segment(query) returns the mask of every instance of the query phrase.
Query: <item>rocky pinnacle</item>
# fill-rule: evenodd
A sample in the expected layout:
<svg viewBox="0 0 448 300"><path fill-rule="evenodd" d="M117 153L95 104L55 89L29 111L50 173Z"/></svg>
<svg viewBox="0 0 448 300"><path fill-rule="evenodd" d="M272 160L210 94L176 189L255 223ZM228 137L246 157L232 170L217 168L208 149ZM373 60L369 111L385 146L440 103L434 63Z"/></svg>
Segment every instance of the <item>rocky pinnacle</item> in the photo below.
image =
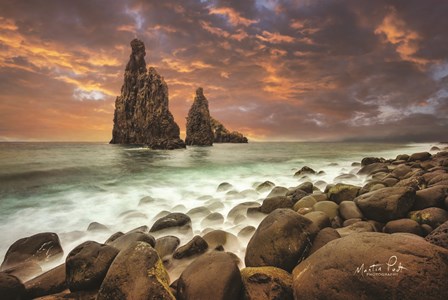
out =
<svg viewBox="0 0 448 300"><path fill-rule="evenodd" d="M196 91L196 96L192 105L189 111L187 119L186 132L186 139L185 141L187 145L207 146L211 146L213 143L214 137L211 125L211 119L209 111L209 107L208 102L206 98L203 93L203 90L200 86Z"/></svg>

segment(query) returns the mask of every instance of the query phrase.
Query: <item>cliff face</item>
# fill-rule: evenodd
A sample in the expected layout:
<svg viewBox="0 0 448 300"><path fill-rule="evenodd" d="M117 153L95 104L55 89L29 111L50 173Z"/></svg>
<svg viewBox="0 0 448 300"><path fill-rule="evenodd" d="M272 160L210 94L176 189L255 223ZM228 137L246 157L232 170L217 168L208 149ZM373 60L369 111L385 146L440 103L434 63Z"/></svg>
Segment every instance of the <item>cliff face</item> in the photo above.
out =
<svg viewBox="0 0 448 300"><path fill-rule="evenodd" d="M231 132L227 129L226 129L224 125L215 119L211 118L212 129L214 134L214 143L248 143L248 139L245 137L240 133L236 131Z"/></svg>
<svg viewBox="0 0 448 300"><path fill-rule="evenodd" d="M143 144L155 149L168 149L185 148L185 144L179 137L179 128L168 108L168 88L163 78L159 75L155 69L151 67L147 70L146 63L144 58L146 54L143 42L135 38L131 43L132 52L128 63L125 70L124 81L121 91L121 95L116 98L114 118L113 136L110 143L115 144Z"/></svg>
<svg viewBox="0 0 448 300"><path fill-rule="evenodd" d="M196 90L196 96L194 100L193 104L189 111L187 119L186 132L186 139L185 141L187 145L210 146L213 144L214 136L212 129L208 101L204 96L202 87Z"/></svg>

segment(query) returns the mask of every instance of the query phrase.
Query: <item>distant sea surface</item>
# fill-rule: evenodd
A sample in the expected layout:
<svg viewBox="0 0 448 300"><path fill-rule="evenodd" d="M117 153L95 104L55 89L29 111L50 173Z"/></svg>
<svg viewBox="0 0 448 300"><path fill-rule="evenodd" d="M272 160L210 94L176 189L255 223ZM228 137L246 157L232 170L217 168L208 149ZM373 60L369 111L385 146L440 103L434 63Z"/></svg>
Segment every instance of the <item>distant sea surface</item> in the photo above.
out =
<svg viewBox="0 0 448 300"><path fill-rule="evenodd" d="M430 150L431 144L328 143L268 142L255 142L247 144L216 144L212 147L191 147L182 150L166 151L153 151L142 147L111 145L103 143L0 143L0 260L2 260L9 246L16 240L36 233L49 231L58 233L66 254L74 247L83 241L90 239L102 242L115 231L126 231L142 225L152 225L156 216L164 211L185 213L195 207L205 206L214 212L219 212L225 217L232 207L244 201L257 201L261 203L267 192L257 196L252 193L245 197L230 197L224 192L217 192L218 185L223 182L231 183L236 191L252 189L258 184L267 180L286 187L296 186L304 180L332 183L338 175L357 172L351 164L367 156L394 158L399 154ZM235 234L245 225L257 226L260 220L248 220L242 224L234 224L227 220L222 224L210 226L204 224L201 219L192 219L193 234L200 234L205 227L227 230ZM305 165L326 174L302 179L294 178L292 174ZM86 232L88 224L95 221L107 225L111 232L94 233ZM156 199L153 203L139 206L140 199L148 195ZM363 184L365 178L357 177L350 183ZM240 256L244 250L243 243Z"/></svg>

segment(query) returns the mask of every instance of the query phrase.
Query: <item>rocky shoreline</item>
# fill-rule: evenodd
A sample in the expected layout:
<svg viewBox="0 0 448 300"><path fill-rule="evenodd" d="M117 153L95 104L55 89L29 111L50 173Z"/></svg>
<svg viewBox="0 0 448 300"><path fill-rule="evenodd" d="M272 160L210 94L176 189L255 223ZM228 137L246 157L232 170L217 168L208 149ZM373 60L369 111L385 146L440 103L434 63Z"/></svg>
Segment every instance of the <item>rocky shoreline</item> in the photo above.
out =
<svg viewBox="0 0 448 300"><path fill-rule="evenodd" d="M121 232L114 233L105 241L86 241L69 252L64 263L43 273L47 266L63 257L63 248L56 233L42 233L20 239L10 246L0 269L0 299L448 299L448 149L432 148L433 155L428 152L400 155L393 159L367 157L353 164L350 172L339 178L338 183L322 185L310 178L321 173L305 165L293 175L301 184L294 187L277 186L269 181L257 184L253 190L235 191L228 182L218 185L218 191L236 199L241 192L247 197L254 197L253 201L237 203L226 216L213 212L206 207L197 207L186 213L170 212L160 215L156 221L125 233ZM237 235L221 230L213 230L213 225L228 219L238 225L253 219L263 219L257 228L247 225ZM199 219L209 228L199 235L193 235L192 219ZM235 245L245 244L244 262L234 253ZM347 184L353 176L361 176L366 179L362 186ZM106 231L107 226L92 222L88 231ZM155 200L148 196L141 200L142 205L150 205ZM182 245L179 236L191 236L190 241ZM258 192L270 192L265 199L257 199Z"/></svg>

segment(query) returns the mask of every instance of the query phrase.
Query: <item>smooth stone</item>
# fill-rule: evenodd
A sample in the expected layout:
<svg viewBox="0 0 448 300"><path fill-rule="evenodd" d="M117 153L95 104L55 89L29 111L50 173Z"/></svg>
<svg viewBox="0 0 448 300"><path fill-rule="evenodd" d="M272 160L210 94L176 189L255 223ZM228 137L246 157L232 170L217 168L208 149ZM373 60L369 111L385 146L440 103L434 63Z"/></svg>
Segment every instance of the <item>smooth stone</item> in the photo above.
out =
<svg viewBox="0 0 448 300"><path fill-rule="evenodd" d="M0 270L5 270L24 262L33 261L39 263L45 263L60 258L63 254L63 252L58 235L55 233L46 232L33 235L29 237L19 239L10 246L7 251L3 262L1 265Z"/></svg>
<svg viewBox="0 0 448 300"><path fill-rule="evenodd" d="M212 213L205 217L201 222L201 226L203 227L217 225L224 223L224 217L222 214L215 212L216 213Z"/></svg>
<svg viewBox="0 0 448 300"><path fill-rule="evenodd" d="M342 202L343 201L353 201L358 195L361 188L357 186L339 183L337 183L337 184L330 188L327 194L329 199L330 200L338 204Z"/></svg>
<svg viewBox="0 0 448 300"><path fill-rule="evenodd" d="M388 188L384 188L358 196L354 201L366 218L381 222L388 222L388 221L405 217L407 213L413 205L415 200L415 190L408 187L392 187Z"/></svg>
<svg viewBox="0 0 448 300"><path fill-rule="evenodd" d="M433 156L428 152L418 152L420 153L415 153L413 154L409 157L408 161L424 161L428 160Z"/></svg>
<svg viewBox="0 0 448 300"><path fill-rule="evenodd" d="M100 223L96 222L93 222L88 225L87 231L109 231L109 228L106 226Z"/></svg>
<svg viewBox="0 0 448 300"><path fill-rule="evenodd" d="M299 171L297 171L294 175L294 177L299 177L305 175L309 175L316 174L316 171L311 168L307 166L302 167Z"/></svg>
<svg viewBox="0 0 448 300"><path fill-rule="evenodd" d="M346 227L351 225L360 221L362 221L362 219L358 218L353 218L345 220L342 224L342 227Z"/></svg>
<svg viewBox="0 0 448 300"><path fill-rule="evenodd" d="M270 181L266 181L260 184L255 188L257 192L263 193L264 192L271 191L275 186L276 185L272 182Z"/></svg>
<svg viewBox="0 0 448 300"><path fill-rule="evenodd" d="M176 300L171 292L169 286L170 281L169 276L162 263L155 249L147 243L140 241L135 241L130 244L117 255L110 267L105 278L102 283L97 296L97 300L124 299L169 299Z"/></svg>
<svg viewBox="0 0 448 300"><path fill-rule="evenodd" d="M308 182L301 183L299 186L297 186L296 190L301 190L309 194L313 193L314 189L314 187L313 183L308 181Z"/></svg>
<svg viewBox="0 0 448 300"><path fill-rule="evenodd" d="M448 213L446 210L439 208L434 207L430 207L419 211L414 211L409 213L409 218L410 218L415 221L416 221L420 224L427 224L431 226L432 228L436 228L445 222L448 221Z"/></svg>
<svg viewBox="0 0 448 300"><path fill-rule="evenodd" d="M244 292L243 299L248 300L272 300L276 299L289 300L293 300L292 285L292 275L289 273L281 269L267 266L268 267L248 267L241 270L241 275L244 287Z"/></svg>
<svg viewBox="0 0 448 300"><path fill-rule="evenodd" d="M161 259L163 260L163 258L169 255L172 255L176 249L180 244L180 239L174 236L165 236L160 238L156 239L155 246L156 247L154 247L158 254Z"/></svg>
<svg viewBox="0 0 448 300"><path fill-rule="evenodd" d="M369 232L373 232L376 230L372 227L374 226L368 222L364 221L360 221L349 225L349 226L336 229L336 230L342 238L356 233Z"/></svg>
<svg viewBox="0 0 448 300"><path fill-rule="evenodd" d="M312 221L313 224L320 230L326 227L331 227L331 223L329 218L327 214L325 212L319 211L313 211L303 215L307 218Z"/></svg>
<svg viewBox="0 0 448 300"><path fill-rule="evenodd" d="M430 244L422 238L415 235L400 233L396 234L374 233L360 233L331 241L297 266L293 272L293 287L295 299L448 299L448 275L448 250ZM381 270L375 269L369 272L384 274L391 273L395 276L368 276L361 271L368 270L368 267L375 264L381 264ZM393 265L387 271L387 263Z"/></svg>
<svg viewBox="0 0 448 300"><path fill-rule="evenodd" d="M277 209L266 217L260 224L249 242L247 246L245 257L245 263L247 267L272 266L281 268L287 271L291 271L306 255L306 251L311 247L312 240L317 230L309 219L289 209Z"/></svg>
<svg viewBox="0 0 448 300"><path fill-rule="evenodd" d="M84 290L91 290L99 288L112 262L119 252L119 250L111 246L102 244L92 241L87 241L74 248L67 256L65 265L66 267L66 277L67 287L73 292Z"/></svg>
<svg viewBox="0 0 448 300"><path fill-rule="evenodd" d="M333 240L337 239L341 237L339 233L338 233L336 229L328 227L326 227L319 231L314 240L311 248L309 252L309 255L311 255L329 242Z"/></svg>
<svg viewBox="0 0 448 300"><path fill-rule="evenodd" d="M238 238L239 237L246 238L252 236L256 229L254 226L247 226L243 228L237 233Z"/></svg>
<svg viewBox="0 0 448 300"><path fill-rule="evenodd" d="M361 211L358 207L355 202L351 201L342 201L339 206L339 213L341 217L345 220L356 218L362 219L364 217Z"/></svg>
<svg viewBox="0 0 448 300"><path fill-rule="evenodd" d="M419 210L431 207L443 207L444 201L448 195L448 186L439 185L421 190L416 191L416 197L414 205L412 209L415 210Z"/></svg>
<svg viewBox="0 0 448 300"><path fill-rule="evenodd" d="M186 244L180 247L174 252L173 257L175 259L181 259L204 253L208 249L208 245L207 243L202 237L198 236L194 236L193 239Z"/></svg>
<svg viewBox="0 0 448 300"><path fill-rule="evenodd" d="M225 192L230 190L233 189L233 185L227 182L222 182L224 183L219 184L217 188L217 192Z"/></svg>
<svg viewBox="0 0 448 300"><path fill-rule="evenodd" d="M422 236L422 230L420 224L413 220L409 219L401 219L397 220L390 221L384 226L383 231L383 232L388 233L397 233L399 232L416 234L417 235Z"/></svg>
<svg viewBox="0 0 448 300"><path fill-rule="evenodd" d="M191 217L203 217L208 215L212 213L207 207L201 206L200 207L196 207L192 209L189 210L186 214Z"/></svg>
<svg viewBox="0 0 448 300"><path fill-rule="evenodd" d="M126 235L122 232L117 232L113 234L105 241L105 244L109 244L114 241L120 237Z"/></svg>
<svg viewBox="0 0 448 300"><path fill-rule="evenodd" d="M280 186L275 186L267 196L266 198L269 198L279 196L286 196L289 191L287 188Z"/></svg>
<svg viewBox="0 0 448 300"><path fill-rule="evenodd" d="M0 272L0 295L2 300L17 300L24 299L25 293L25 288L21 281L16 277L12 275L2 272Z"/></svg>
<svg viewBox="0 0 448 300"><path fill-rule="evenodd" d="M204 299L222 300L239 299L243 288L243 285L240 272L237 265L230 254L215 251L201 256L192 262L182 273L177 283L177 297L181 300L195 299L199 300Z"/></svg>
<svg viewBox="0 0 448 300"><path fill-rule="evenodd" d="M241 203L232 208L227 215L227 219L233 219L238 215L242 215L246 216L247 214L247 209L250 207L259 207L259 203L257 202L244 202L242 203Z"/></svg>
<svg viewBox="0 0 448 300"><path fill-rule="evenodd" d="M275 210L275 209L282 208L292 208L293 206L293 202L288 197L284 196L274 196L265 199L260 207L260 212L265 213L263 214L268 214Z"/></svg>
<svg viewBox="0 0 448 300"><path fill-rule="evenodd" d="M191 228L191 221L190 217L185 214L181 213L171 213L157 220L153 225L150 230L150 232L156 232L165 229L175 227L186 227Z"/></svg>
<svg viewBox="0 0 448 300"><path fill-rule="evenodd" d="M155 199L153 197L149 196L146 196L144 197L139 200L138 206L146 205L147 204L151 204L155 202Z"/></svg>
<svg viewBox="0 0 448 300"><path fill-rule="evenodd" d="M212 230L204 235L203 238L207 243L210 249L214 249L220 246L223 246L226 250L227 248L232 249L237 249L240 245L237 237L231 233L221 230Z"/></svg>
<svg viewBox="0 0 448 300"><path fill-rule="evenodd" d="M384 163L373 163L362 167L358 172L357 174L362 175L371 175L380 172L385 172L385 173L389 172L388 166Z"/></svg>
<svg viewBox="0 0 448 300"><path fill-rule="evenodd" d="M126 234L131 233L139 232L140 233L144 233L148 234L149 232L149 227L146 225L142 225L127 232Z"/></svg>
<svg viewBox="0 0 448 300"><path fill-rule="evenodd" d="M310 195L311 196L307 196L301 199L297 202L294 204L293 209L295 211L297 211L301 208L312 208L314 204L318 203L317 202L314 197Z"/></svg>
<svg viewBox="0 0 448 300"><path fill-rule="evenodd" d="M26 282L25 286L27 298L32 299L48 295L59 293L63 291L67 288L66 279L66 267L64 263L38 276L33 279Z"/></svg>
<svg viewBox="0 0 448 300"><path fill-rule="evenodd" d="M155 245L155 238L151 235L146 233L136 232L131 232L133 233L128 233L119 237L111 242L106 242L105 244L113 247L121 251L128 247L128 245L132 243L132 242L139 241L145 242L152 246L153 248Z"/></svg>
<svg viewBox="0 0 448 300"><path fill-rule="evenodd" d="M313 210L316 211L321 211L325 213L331 219L338 215L338 209L339 205L334 202L330 201L320 201L313 205Z"/></svg>
<svg viewBox="0 0 448 300"><path fill-rule="evenodd" d="M16 277L22 282L24 282L37 275L41 273L43 271L42 270L41 266L37 263L33 261L28 261L21 263L3 271L4 272L8 274L12 275Z"/></svg>

